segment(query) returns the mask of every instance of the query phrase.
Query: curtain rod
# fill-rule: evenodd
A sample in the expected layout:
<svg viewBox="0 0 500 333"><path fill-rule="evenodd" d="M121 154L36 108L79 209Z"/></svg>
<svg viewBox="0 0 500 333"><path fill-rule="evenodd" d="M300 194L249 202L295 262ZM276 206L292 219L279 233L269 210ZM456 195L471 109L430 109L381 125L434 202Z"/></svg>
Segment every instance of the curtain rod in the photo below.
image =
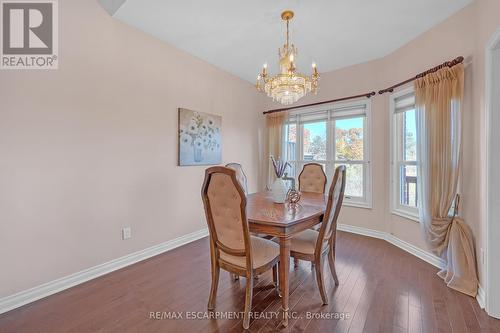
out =
<svg viewBox="0 0 500 333"><path fill-rule="evenodd" d="M465 60L463 56L459 56L451 61L449 61L442 63L442 64L423 72L416 75L416 76L399 83L385 89L383 89L378 92L379 94L383 94L387 92L393 92L395 88L399 87L420 78L432 73L436 72L441 69L445 67L450 67L450 68L461 63Z"/></svg>
<svg viewBox="0 0 500 333"><path fill-rule="evenodd" d="M279 112L286 111L294 109L306 107L318 105L330 103L342 101L359 98L363 97L370 98L377 94L373 90L372 92L346 97L329 100L325 101L307 104L303 105L295 106L284 108L270 110L263 112L263 114L267 114Z"/></svg>

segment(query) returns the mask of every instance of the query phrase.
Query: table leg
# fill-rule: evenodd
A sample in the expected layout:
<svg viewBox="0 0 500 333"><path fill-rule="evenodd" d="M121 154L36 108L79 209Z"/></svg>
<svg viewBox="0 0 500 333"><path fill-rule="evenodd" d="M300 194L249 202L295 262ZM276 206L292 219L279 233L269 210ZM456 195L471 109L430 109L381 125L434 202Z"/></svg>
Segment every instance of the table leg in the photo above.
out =
<svg viewBox="0 0 500 333"><path fill-rule="evenodd" d="M291 242L290 238L280 237L279 241L280 247L279 279L280 288L282 299L282 308L283 320L282 322L284 327L288 327L289 311L289 279L290 257L290 246Z"/></svg>

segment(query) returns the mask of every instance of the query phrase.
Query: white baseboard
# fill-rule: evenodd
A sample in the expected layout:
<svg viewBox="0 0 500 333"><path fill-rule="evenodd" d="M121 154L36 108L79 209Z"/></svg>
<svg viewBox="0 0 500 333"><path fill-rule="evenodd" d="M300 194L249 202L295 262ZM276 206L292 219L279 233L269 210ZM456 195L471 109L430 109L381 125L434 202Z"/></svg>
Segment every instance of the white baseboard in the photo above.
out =
<svg viewBox="0 0 500 333"><path fill-rule="evenodd" d="M386 237L387 233L385 232L380 231L361 227L345 224L338 224L337 228L338 230L347 232L361 235L385 240L387 236Z"/></svg>
<svg viewBox="0 0 500 333"><path fill-rule="evenodd" d="M478 303L481 308L481 309L485 309L486 302L486 298L485 291L481 285L479 285L478 290L478 292L476 296L476 299Z"/></svg>
<svg viewBox="0 0 500 333"><path fill-rule="evenodd" d="M76 273L70 275L0 299L0 314L59 292L90 280L125 267L168 251L202 238L208 236L208 229L206 228L174 239L130 254ZM384 240L421 259L438 268L442 268L444 263L442 259L428 252L402 240L386 232L379 231L366 228L343 224L338 224L338 230L380 239ZM479 285L478 294L476 298L481 308L484 308L485 302L485 293L483 288Z"/></svg>
<svg viewBox="0 0 500 333"><path fill-rule="evenodd" d="M370 229L361 227L343 224L338 224L338 230L357 234L380 239L384 240L415 256L432 265L436 267L441 269L444 265L444 261L440 258L431 253L424 250L400 239L389 233Z"/></svg>
<svg viewBox="0 0 500 333"><path fill-rule="evenodd" d="M386 241L398 247L428 263L440 269L444 268L445 264L444 260L433 254L429 252L411 244L400 239L391 234L387 234L387 238Z"/></svg>
<svg viewBox="0 0 500 333"><path fill-rule="evenodd" d="M106 274L163 253L202 238L208 235L208 229L206 228L200 230L136 252L87 269L67 276L6 297L0 298L0 314L59 292L74 286Z"/></svg>

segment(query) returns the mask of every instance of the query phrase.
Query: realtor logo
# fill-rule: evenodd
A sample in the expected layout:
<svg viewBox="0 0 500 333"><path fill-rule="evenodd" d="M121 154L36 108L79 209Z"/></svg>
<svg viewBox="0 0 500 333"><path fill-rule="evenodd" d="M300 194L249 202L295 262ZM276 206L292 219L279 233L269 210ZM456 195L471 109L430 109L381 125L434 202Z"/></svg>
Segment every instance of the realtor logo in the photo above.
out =
<svg viewBox="0 0 500 333"><path fill-rule="evenodd" d="M0 4L1 12L0 16L2 21L1 28L1 55L0 69L57 69L58 65L58 49L57 0L16 1L0 0Z"/></svg>

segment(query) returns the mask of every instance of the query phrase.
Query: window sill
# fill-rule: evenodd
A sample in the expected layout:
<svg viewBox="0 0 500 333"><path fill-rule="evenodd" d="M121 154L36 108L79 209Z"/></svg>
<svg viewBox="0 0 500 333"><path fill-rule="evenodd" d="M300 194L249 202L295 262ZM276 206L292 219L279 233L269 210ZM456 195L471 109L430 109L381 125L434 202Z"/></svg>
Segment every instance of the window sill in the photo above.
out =
<svg viewBox="0 0 500 333"><path fill-rule="evenodd" d="M372 209L372 205L367 203L357 202L353 202L343 201L342 205L345 206L356 208L371 209Z"/></svg>
<svg viewBox="0 0 500 333"><path fill-rule="evenodd" d="M420 220L418 215L412 214L404 211L398 210L393 210L390 212L394 215L395 215L414 221L420 223Z"/></svg>

